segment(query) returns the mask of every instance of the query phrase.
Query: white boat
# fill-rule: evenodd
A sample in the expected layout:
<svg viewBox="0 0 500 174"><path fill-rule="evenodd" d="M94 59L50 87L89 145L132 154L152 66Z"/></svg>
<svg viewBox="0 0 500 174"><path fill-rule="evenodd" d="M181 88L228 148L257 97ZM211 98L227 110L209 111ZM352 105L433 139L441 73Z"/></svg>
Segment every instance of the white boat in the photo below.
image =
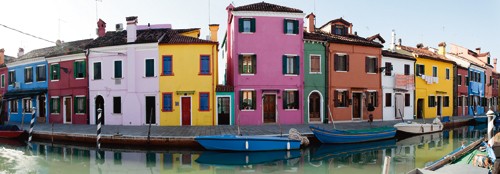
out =
<svg viewBox="0 0 500 174"><path fill-rule="evenodd" d="M406 122L395 124L394 126L397 130L405 133L414 134L424 134L429 133L438 132L442 131L443 127L444 127L439 118L435 118L432 123L420 123L408 121Z"/></svg>

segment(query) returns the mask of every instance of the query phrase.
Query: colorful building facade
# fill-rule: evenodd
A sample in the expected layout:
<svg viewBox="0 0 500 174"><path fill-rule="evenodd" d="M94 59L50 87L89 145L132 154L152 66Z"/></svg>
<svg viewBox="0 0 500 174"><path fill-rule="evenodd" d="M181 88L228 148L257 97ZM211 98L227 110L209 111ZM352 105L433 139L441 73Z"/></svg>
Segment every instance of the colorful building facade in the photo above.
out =
<svg viewBox="0 0 500 174"><path fill-rule="evenodd" d="M237 101L235 106L237 122L243 125L259 125L268 123L289 124L300 124L304 122L303 83L304 73L302 56L304 51L303 34L303 20L304 14L301 10L262 2L236 7L231 5L227 7L228 14L227 45L228 50L227 61L227 85L234 86L235 96Z"/></svg>
<svg viewBox="0 0 500 174"><path fill-rule="evenodd" d="M0 49L0 96L1 94L0 99L3 99L6 92L7 92L8 84L7 78L8 76L8 69L5 63L5 61L7 61L11 59L14 59L14 57L8 56L4 54L5 52L4 48ZM8 102L2 102L0 108L1 106L0 113L1 121L8 121Z"/></svg>
<svg viewBox="0 0 500 174"><path fill-rule="evenodd" d="M217 84L216 91L216 116L215 114L216 120L216 125L235 125L235 110L234 106L235 100L234 93L234 89L232 86L218 85Z"/></svg>

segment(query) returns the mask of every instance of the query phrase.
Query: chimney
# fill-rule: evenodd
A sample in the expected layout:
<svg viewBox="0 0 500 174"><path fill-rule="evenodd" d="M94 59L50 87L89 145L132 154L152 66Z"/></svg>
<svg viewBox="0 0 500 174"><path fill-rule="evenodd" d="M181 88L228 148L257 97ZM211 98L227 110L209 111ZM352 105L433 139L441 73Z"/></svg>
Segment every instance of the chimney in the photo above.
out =
<svg viewBox="0 0 500 174"><path fill-rule="evenodd" d="M5 52L4 48L1 48L0 51L0 65L4 64L5 62L5 57L4 52Z"/></svg>
<svg viewBox="0 0 500 174"><path fill-rule="evenodd" d="M137 37L137 22L138 24L137 16L129 16L131 17L126 17L127 25L126 29L127 31L127 43L135 42Z"/></svg>
<svg viewBox="0 0 500 174"><path fill-rule="evenodd" d="M446 54L446 43L444 42L442 42L438 44L439 48L438 50L438 54L441 55L445 56Z"/></svg>
<svg viewBox="0 0 500 174"><path fill-rule="evenodd" d="M497 58L495 58L493 59L494 69L496 73L497 67ZM1 51L1 50L0 49L0 51Z"/></svg>
<svg viewBox="0 0 500 174"><path fill-rule="evenodd" d="M99 19L97 23L98 29L97 28L97 33L98 37L103 37L105 35L106 31L106 23L101 19Z"/></svg>
<svg viewBox="0 0 500 174"><path fill-rule="evenodd" d="M19 48L17 56L18 58L24 55L24 49L23 48Z"/></svg>
<svg viewBox="0 0 500 174"><path fill-rule="evenodd" d="M391 33L391 38L390 51L394 52L395 51L396 43L396 36L394 28Z"/></svg>
<svg viewBox="0 0 500 174"><path fill-rule="evenodd" d="M209 25L210 35L210 40L216 42L218 42L218 36L219 24L211 24Z"/></svg>
<svg viewBox="0 0 500 174"><path fill-rule="evenodd" d="M477 48L476 49L476 53L479 54L481 53L481 48L479 47Z"/></svg>
<svg viewBox="0 0 500 174"><path fill-rule="evenodd" d="M308 23L307 32L312 33L315 31L315 15L312 13L306 16L307 20L308 18Z"/></svg>
<svg viewBox="0 0 500 174"><path fill-rule="evenodd" d="M402 39L400 37L398 40L398 45L401 46L402 46Z"/></svg>
<svg viewBox="0 0 500 174"><path fill-rule="evenodd" d="M420 43L416 45L417 49L418 47L419 49L424 47L423 43Z"/></svg>

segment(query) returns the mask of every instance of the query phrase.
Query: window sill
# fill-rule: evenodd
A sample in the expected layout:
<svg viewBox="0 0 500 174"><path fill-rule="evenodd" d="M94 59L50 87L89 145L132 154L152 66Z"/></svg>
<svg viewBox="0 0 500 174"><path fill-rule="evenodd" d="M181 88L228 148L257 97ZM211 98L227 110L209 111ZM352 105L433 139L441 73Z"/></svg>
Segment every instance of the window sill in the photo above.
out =
<svg viewBox="0 0 500 174"><path fill-rule="evenodd" d="M349 71L344 71L338 70L334 72L346 73Z"/></svg>
<svg viewBox="0 0 500 174"><path fill-rule="evenodd" d="M41 83L46 82L45 80L41 81L36 80L38 81L35 82Z"/></svg>
<svg viewBox="0 0 500 174"><path fill-rule="evenodd" d="M162 112L173 112L175 110L163 110L162 108Z"/></svg>
<svg viewBox="0 0 500 174"><path fill-rule="evenodd" d="M110 79L114 80L119 79L123 79L121 80L125 79L123 77L119 78L113 78L113 77Z"/></svg>
<svg viewBox="0 0 500 174"><path fill-rule="evenodd" d="M284 111L298 111L300 109L284 109Z"/></svg>
<svg viewBox="0 0 500 174"><path fill-rule="evenodd" d="M84 77L82 78L75 78L75 80L81 80L86 79Z"/></svg>
<svg viewBox="0 0 500 174"><path fill-rule="evenodd" d="M299 34L291 33L285 33L285 35L291 36L295 36Z"/></svg>
<svg viewBox="0 0 500 174"><path fill-rule="evenodd" d="M239 32L242 34L254 34L256 32Z"/></svg>
<svg viewBox="0 0 500 174"><path fill-rule="evenodd" d="M174 76L173 72L172 74L161 74L161 76Z"/></svg>
<svg viewBox="0 0 500 174"><path fill-rule="evenodd" d="M144 76L141 78L157 78L157 76Z"/></svg>
<svg viewBox="0 0 500 174"><path fill-rule="evenodd" d="M209 112L211 110L197 110L200 112Z"/></svg>
<svg viewBox="0 0 500 174"><path fill-rule="evenodd" d="M60 115L60 113L51 113L49 114L56 115Z"/></svg>
<svg viewBox="0 0 500 174"><path fill-rule="evenodd" d="M309 72L309 74L323 74L320 72Z"/></svg>
<svg viewBox="0 0 500 174"><path fill-rule="evenodd" d="M32 82L25 82L25 84L32 84Z"/></svg>
<svg viewBox="0 0 500 174"><path fill-rule="evenodd" d="M198 73L200 74L197 75L202 76L211 76L212 74L211 73L207 74Z"/></svg>
<svg viewBox="0 0 500 174"><path fill-rule="evenodd" d="M51 80L51 82L58 82L60 80L58 79L56 80Z"/></svg>
<svg viewBox="0 0 500 174"><path fill-rule="evenodd" d="M90 79L93 81L101 80L103 79Z"/></svg>
<svg viewBox="0 0 500 174"><path fill-rule="evenodd" d="M75 113L75 115L85 115L85 113Z"/></svg>
<svg viewBox="0 0 500 174"><path fill-rule="evenodd" d="M340 106L338 107L334 107L337 108L349 108L345 106Z"/></svg>
<svg viewBox="0 0 500 174"><path fill-rule="evenodd" d="M248 109L246 110L239 110L243 112L248 112L255 111L255 109Z"/></svg>
<svg viewBox="0 0 500 174"><path fill-rule="evenodd" d="M284 74L284 76L288 76L293 77L300 76L297 74Z"/></svg>
<svg viewBox="0 0 500 174"><path fill-rule="evenodd" d="M254 76L256 74L239 74L242 76Z"/></svg>
<svg viewBox="0 0 500 174"><path fill-rule="evenodd" d="M367 72L367 74L372 74L370 75L377 74L376 72L375 72Z"/></svg>

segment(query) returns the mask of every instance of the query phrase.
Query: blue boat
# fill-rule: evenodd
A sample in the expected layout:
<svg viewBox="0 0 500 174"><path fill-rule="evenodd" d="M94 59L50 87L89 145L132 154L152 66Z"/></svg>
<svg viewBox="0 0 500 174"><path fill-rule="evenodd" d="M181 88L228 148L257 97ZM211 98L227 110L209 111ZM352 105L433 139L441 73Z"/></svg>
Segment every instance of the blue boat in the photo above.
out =
<svg viewBox="0 0 500 174"><path fill-rule="evenodd" d="M368 142L366 143L344 144L322 144L311 156L311 161L319 161L326 160L331 158L344 157L354 154L385 149L392 148L396 147L396 139L388 139L388 140Z"/></svg>
<svg viewBox="0 0 500 174"><path fill-rule="evenodd" d="M293 140L286 137L260 136L247 136L225 135L213 135L209 136L198 136L194 139L207 150L232 151L261 151L282 150L286 150L299 149L301 144L301 140Z"/></svg>
<svg viewBox="0 0 500 174"><path fill-rule="evenodd" d="M210 151L206 151L201 154L196 160L197 163L209 165L222 166L240 166L247 165L264 164L279 161L283 161L300 157L301 155L300 150L291 150L289 151L270 151L248 152L228 152Z"/></svg>
<svg viewBox="0 0 500 174"><path fill-rule="evenodd" d="M476 123L486 123L488 121L488 117L485 115L481 116L474 116L474 119Z"/></svg>
<svg viewBox="0 0 500 174"><path fill-rule="evenodd" d="M363 130L340 130L336 129L328 130L313 126L310 126L311 131L312 131L317 139L323 143L355 143L373 141L388 139L394 138L396 134L396 129L392 127L382 127Z"/></svg>

